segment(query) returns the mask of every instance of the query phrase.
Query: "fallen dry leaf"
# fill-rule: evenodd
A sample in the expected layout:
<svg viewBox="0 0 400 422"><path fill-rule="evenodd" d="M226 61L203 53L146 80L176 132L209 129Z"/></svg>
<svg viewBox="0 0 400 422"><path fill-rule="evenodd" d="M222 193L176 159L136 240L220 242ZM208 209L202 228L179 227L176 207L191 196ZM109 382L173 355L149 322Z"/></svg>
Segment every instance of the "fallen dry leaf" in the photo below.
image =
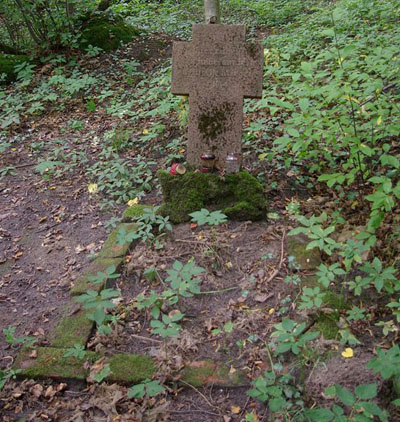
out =
<svg viewBox="0 0 400 422"><path fill-rule="evenodd" d="M42 395L43 390L43 386L39 384L36 384L29 389L30 393L34 395L37 399L38 398Z"/></svg>
<svg viewBox="0 0 400 422"><path fill-rule="evenodd" d="M241 410L240 406L234 405L232 406L231 407L231 412L234 414L239 414Z"/></svg>

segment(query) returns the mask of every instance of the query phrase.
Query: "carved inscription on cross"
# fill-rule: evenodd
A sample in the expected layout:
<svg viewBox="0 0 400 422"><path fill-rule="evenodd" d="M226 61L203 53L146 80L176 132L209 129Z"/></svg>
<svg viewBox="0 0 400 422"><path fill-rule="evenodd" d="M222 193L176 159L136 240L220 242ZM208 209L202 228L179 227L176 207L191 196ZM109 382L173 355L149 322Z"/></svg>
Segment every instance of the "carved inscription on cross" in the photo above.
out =
<svg viewBox="0 0 400 422"><path fill-rule="evenodd" d="M219 166L223 168L226 156L230 153L241 153L242 124L243 118L243 98L261 98L262 94L263 64L263 52L261 44L245 43L245 27L241 25L210 25L201 24L193 26L192 42L175 42L173 46L172 89L172 94L189 96L189 116L187 162L199 168L201 162L200 157L203 153L211 152L216 155Z"/></svg>

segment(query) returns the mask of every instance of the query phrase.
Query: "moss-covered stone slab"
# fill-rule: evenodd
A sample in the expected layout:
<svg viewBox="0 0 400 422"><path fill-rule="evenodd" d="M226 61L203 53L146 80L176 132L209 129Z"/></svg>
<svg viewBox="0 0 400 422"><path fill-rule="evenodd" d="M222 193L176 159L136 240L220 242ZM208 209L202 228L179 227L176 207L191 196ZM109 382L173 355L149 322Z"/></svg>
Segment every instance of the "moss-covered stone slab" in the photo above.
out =
<svg viewBox="0 0 400 422"><path fill-rule="evenodd" d="M50 343L52 347L63 348L69 348L74 347L75 344L86 345L94 327L94 323L88 319L84 310L79 310L79 311L69 316L63 317L56 327Z"/></svg>
<svg viewBox="0 0 400 422"><path fill-rule="evenodd" d="M236 220L260 220L266 217L267 205L263 187L258 180L245 171L233 174L228 174L221 178L218 174L211 174L196 172L188 172L183 175L172 175L165 171L159 171L158 176L162 187L164 202L159 211L164 215L168 215L173 223L180 223L190 220L189 214L202 208L219 209L231 219Z"/></svg>
<svg viewBox="0 0 400 422"><path fill-rule="evenodd" d="M91 45L102 49L105 51L109 51L114 50L120 47L122 43L129 43L134 37L139 35L140 31L132 26L127 24L122 20L111 21L105 17L98 17L89 20L85 25L83 32L82 30L83 40L81 43L81 47L85 48Z"/></svg>
<svg viewBox="0 0 400 422"><path fill-rule="evenodd" d="M248 386L250 383L245 373L241 370L237 370L233 369L222 362L217 362L210 360L198 361L189 363L185 365L181 379L192 386L198 387L210 385L221 387L231 387Z"/></svg>
<svg viewBox="0 0 400 422"><path fill-rule="evenodd" d="M287 238L287 255L294 257L296 262L300 267L301 270L315 270L322 263L320 252L316 247L310 250L306 249L307 246L310 241L306 235L300 234L301 235L289 236Z"/></svg>
<svg viewBox="0 0 400 422"><path fill-rule="evenodd" d="M84 359L79 359L75 357L64 357L67 349L47 347L39 347L32 349L25 348L18 356L14 365L14 369L21 369L19 376L23 378L44 379L50 378L57 380L85 380L89 373L89 371L84 364L87 361L92 364L102 356L93 352L87 352ZM31 357L35 355L37 357Z"/></svg>
<svg viewBox="0 0 400 422"><path fill-rule="evenodd" d="M89 375L89 371L88 367L105 356L98 353L87 351L84 358L80 359L73 357L64 357L68 350L67 348L37 347L39 348L27 349L22 350L15 362L14 368L23 371L19 374L22 378L45 379L49 378L57 380L85 380ZM143 355L117 354L104 359L104 365L109 363L111 373L105 380L111 382L130 385L138 383L146 379L151 379L156 371L155 364L151 357Z"/></svg>
<svg viewBox="0 0 400 422"><path fill-rule="evenodd" d="M144 212L145 209L151 208L153 207L149 205L137 204L127 208L126 209L123 214L122 221L125 222L131 222L136 220L142 216Z"/></svg>
<svg viewBox="0 0 400 422"><path fill-rule="evenodd" d="M129 247L135 242L126 242L121 245L118 244L118 233L123 227L127 233L134 231L136 231L137 227L136 223L124 223L117 226L115 230L109 235L101 250L98 255L99 258L114 258L123 257L127 254Z"/></svg>
<svg viewBox="0 0 400 422"><path fill-rule="evenodd" d="M153 359L148 356L142 355L120 354L116 354L111 357L109 361L111 373L107 378L108 381L124 384L135 384L147 379L151 379L156 372L156 368Z"/></svg>
<svg viewBox="0 0 400 422"><path fill-rule="evenodd" d="M28 57L24 55L18 55L4 54L0 53L0 75L4 73L7 76L4 82L8 83L14 81L16 78L17 74L15 70L15 66L19 65L25 62L29 62L30 61Z"/></svg>
<svg viewBox="0 0 400 422"><path fill-rule="evenodd" d="M74 357L64 357L68 348L39 347L23 349L15 361L14 369L21 369L19 377L23 378L65 380L86 380L90 373L90 366L101 359L104 359L104 355L86 350L85 357L81 359ZM211 360L187 363L180 378L186 383L196 387L211 385L222 387L231 387L248 386L250 382L244 371L234 369L221 362L215 362ZM105 358L103 365L108 364L111 372L104 381L128 385L136 384L146 379L150 379L156 374L156 365L152 358L145 355L117 354Z"/></svg>
<svg viewBox="0 0 400 422"><path fill-rule="evenodd" d="M111 266L116 266L116 273L122 268L124 258L122 256L117 258L98 258L92 262L85 272L75 281L74 286L70 291L70 294L73 296L81 295L90 289L98 292L104 289L110 280L106 279L101 283L94 283L88 278L91 276L95 277L99 272L104 273L107 268Z"/></svg>

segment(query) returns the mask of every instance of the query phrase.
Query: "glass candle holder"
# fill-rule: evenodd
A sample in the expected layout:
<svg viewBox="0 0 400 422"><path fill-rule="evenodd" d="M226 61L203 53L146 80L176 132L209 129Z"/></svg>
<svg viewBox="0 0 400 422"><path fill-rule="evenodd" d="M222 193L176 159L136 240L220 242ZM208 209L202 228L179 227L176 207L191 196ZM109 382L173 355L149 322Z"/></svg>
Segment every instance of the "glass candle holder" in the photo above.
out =
<svg viewBox="0 0 400 422"><path fill-rule="evenodd" d="M213 153L208 152L203 154L202 154L200 158L201 158L202 166L202 172L207 173L211 173L214 169L214 168L216 157Z"/></svg>
<svg viewBox="0 0 400 422"><path fill-rule="evenodd" d="M239 153L229 153L226 158L225 161L225 169L226 173L236 173L240 171L241 163L241 154Z"/></svg>

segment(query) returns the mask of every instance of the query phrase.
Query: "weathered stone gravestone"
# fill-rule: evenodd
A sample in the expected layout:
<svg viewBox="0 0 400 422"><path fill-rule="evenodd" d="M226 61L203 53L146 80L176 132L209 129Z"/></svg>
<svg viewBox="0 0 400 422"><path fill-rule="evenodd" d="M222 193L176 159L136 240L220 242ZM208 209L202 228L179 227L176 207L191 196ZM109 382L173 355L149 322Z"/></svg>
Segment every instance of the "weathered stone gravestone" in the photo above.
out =
<svg viewBox="0 0 400 422"><path fill-rule="evenodd" d="M241 153L241 144L243 113L243 98L261 98L262 94L263 66L263 52L261 44L245 43L245 27L240 25L213 25L199 24L193 26L193 40L189 42L175 42L173 46L172 89L172 94L189 96L189 119L187 157L188 163L196 167L200 166L201 162L200 155L209 152L215 154L219 168L224 168L227 155L233 153Z"/></svg>

